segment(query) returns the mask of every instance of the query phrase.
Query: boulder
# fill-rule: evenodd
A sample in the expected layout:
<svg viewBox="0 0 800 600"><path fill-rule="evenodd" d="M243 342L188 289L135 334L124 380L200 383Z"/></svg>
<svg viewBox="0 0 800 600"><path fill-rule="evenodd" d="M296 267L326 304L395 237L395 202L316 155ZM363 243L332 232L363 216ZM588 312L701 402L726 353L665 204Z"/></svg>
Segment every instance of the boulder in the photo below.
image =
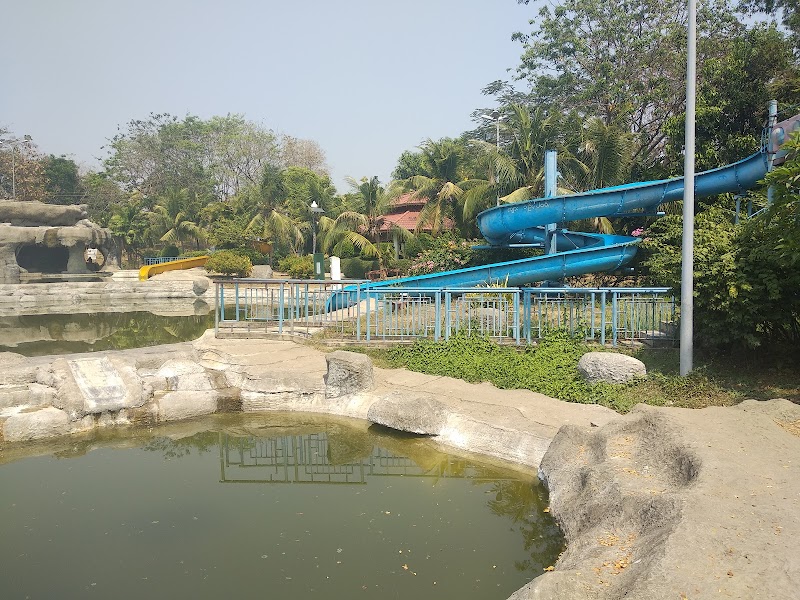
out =
<svg viewBox="0 0 800 600"><path fill-rule="evenodd" d="M410 393L391 392L379 399L371 405L367 413L367 418L370 422L401 431L425 435L439 435L445 426L449 415L448 408L429 394L419 392L414 394Z"/></svg>
<svg viewBox="0 0 800 600"><path fill-rule="evenodd" d="M369 357L358 353L343 351L336 351L326 355L326 359L328 371L324 378L325 384L325 398L336 398L369 390L374 386L374 379L373 366Z"/></svg>
<svg viewBox="0 0 800 600"><path fill-rule="evenodd" d="M54 205L33 201L0 200L0 222L7 223L16 226L69 226L74 225L86 218L86 205Z"/></svg>
<svg viewBox="0 0 800 600"><path fill-rule="evenodd" d="M158 421L174 421L192 418L212 414L217 411L217 393L213 391L206 392L188 391L171 391L165 393L158 401Z"/></svg>
<svg viewBox="0 0 800 600"><path fill-rule="evenodd" d="M577 366L578 370L587 382L592 383L602 382L615 383L627 383L636 377L646 377L646 367L641 361L626 355L610 352L589 352L581 357Z"/></svg>
<svg viewBox="0 0 800 600"><path fill-rule="evenodd" d="M212 383L205 369L196 362L188 360L169 360L161 366L157 373L157 377L166 379L167 390L174 391L209 391L213 389Z"/></svg>
<svg viewBox="0 0 800 600"><path fill-rule="evenodd" d="M20 412L9 417L3 424L3 440L10 442L26 441L65 435L72 432L69 416L65 411L52 407L49 407L37 410Z"/></svg>

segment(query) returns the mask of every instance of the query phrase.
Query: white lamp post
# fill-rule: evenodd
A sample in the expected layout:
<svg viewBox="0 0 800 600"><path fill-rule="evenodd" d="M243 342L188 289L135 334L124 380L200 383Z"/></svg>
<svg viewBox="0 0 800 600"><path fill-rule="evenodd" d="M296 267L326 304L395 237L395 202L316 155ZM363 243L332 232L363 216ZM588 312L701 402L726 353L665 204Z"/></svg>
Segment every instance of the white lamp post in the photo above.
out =
<svg viewBox="0 0 800 600"><path fill-rule="evenodd" d="M682 247L680 336L680 376L687 376L693 368L693 263L695 152L695 97L696 75L696 0L688 0L687 49L685 142Z"/></svg>
<svg viewBox="0 0 800 600"><path fill-rule="evenodd" d="M494 111L490 114L482 114L481 117L487 120L496 122L496 147L499 155L500 150L500 135L499 126L500 122L503 118L498 111ZM496 164L495 166L495 175L497 188L496 205L500 206L499 185L499 171Z"/></svg>

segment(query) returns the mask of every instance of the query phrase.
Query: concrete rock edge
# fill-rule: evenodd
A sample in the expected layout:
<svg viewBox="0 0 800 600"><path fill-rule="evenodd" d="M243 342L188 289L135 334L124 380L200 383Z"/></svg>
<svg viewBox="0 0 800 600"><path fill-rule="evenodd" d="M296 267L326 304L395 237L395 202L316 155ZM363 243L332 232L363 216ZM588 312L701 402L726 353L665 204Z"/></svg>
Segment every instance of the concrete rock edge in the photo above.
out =
<svg viewBox="0 0 800 600"><path fill-rule="evenodd" d="M670 547L684 526L686 501L709 473L703 455L680 428L682 409L657 409L641 405L628 416L612 419L600 428L567 425L550 435L501 424L450 403L447 408L447 420L435 439L449 446L540 468L540 475L551 489L551 507L569 542L554 572L543 574L510 598L650 598L672 593L680 578L669 570ZM263 348L257 344L239 354L227 352L224 344L217 344L207 335L198 343L111 353L115 361L133 365L149 399L148 404L124 414L75 415L71 420L64 411L42 405L42 398L54 397L41 390L59 388L59 378L54 374L53 363L70 357L27 359L9 355L2 366L1 397L7 387L6 404L16 399L16 404L0 414L4 433L9 423L15 428L24 414L34 414L38 429L27 439L81 432L102 426L187 418L222 410L220 397L225 396L242 410L292 410L368 418L370 409L386 390L357 387L352 392L334 398L326 397L321 360L316 356L309 372L289 369L300 361L290 359L283 368L263 358ZM721 411L770 422L800 418L800 407L773 401L766 403L745 402L736 409L689 411L693 417L707 412L718 419ZM202 381L202 390L183 389L181 373ZM30 404L22 405L20 392L26 385ZM291 342L276 342L269 347L285 349ZM198 378L200 371L190 364L201 365L207 376ZM39 417L52 417L52 427ZM730 597L769 597L750 594ZM770 557L759 557L763 567Z"/></svg>

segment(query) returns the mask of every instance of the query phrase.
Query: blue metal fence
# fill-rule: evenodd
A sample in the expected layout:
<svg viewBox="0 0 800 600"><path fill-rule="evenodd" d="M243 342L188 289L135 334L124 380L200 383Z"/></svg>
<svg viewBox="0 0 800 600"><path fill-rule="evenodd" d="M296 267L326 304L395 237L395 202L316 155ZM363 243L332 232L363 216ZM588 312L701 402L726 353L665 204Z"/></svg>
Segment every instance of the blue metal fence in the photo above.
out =
<svg viewBox="0 0 800 600"><path fill-rule="evenodd" d="M184 259L188 257L182 256L176 257L143 257L143 266L147 266L166 263Z"/></svg>
<svg viewBox="0 0 800 600"><path fill-rule="evenodd" d="M263 334L316 334L359 342L414 340L418 338L448 339L457 332L477 333L499 341L519 344L532 341L555 329L566 329L571 335L614 345L620 341L675 340L677 315L676 304L668 288L511 288L489 287L442 289L407 287L371 289L359 287L361 281L271 280L236 279L216 282L216 312L215 329L218 335L238 335L244 337ZM351 306L338 310L326 310L330 298L345 286L354 286Z"/></svg>

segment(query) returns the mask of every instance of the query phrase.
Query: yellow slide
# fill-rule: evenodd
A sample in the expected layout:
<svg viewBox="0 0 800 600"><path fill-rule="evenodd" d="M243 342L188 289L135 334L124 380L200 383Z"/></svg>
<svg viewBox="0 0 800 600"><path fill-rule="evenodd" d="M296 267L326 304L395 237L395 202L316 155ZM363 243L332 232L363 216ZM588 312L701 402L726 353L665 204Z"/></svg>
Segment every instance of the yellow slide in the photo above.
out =
<svg viewBox="0 0 800 600"><path fill-rule="evenodd" d="M204 266L209 258L209 256L200 256L192 258L178 260L159 264L143 266L139 271L139 281L146 281L150 276L173 270L181 270Z"/></svg>

